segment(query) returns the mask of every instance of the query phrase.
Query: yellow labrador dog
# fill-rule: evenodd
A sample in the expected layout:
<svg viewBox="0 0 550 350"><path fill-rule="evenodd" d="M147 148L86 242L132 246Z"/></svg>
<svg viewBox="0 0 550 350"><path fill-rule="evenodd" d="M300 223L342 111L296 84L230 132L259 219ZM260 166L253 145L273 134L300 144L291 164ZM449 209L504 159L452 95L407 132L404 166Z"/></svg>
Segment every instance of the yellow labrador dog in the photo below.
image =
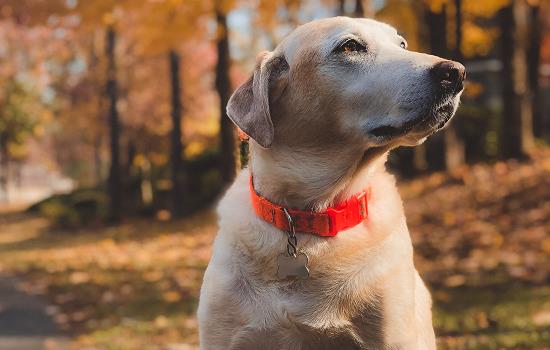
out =
<svg viewBox="0 0 550 350"><path fill-rule="evenodd" d="M260 54L253 76L233 93L226 110L234 123L250 137L250 169L242 171L219 205L220 229L214 244L213 255L205 274L198 309L201 349L436 349L432 324L430 295L414 267L412 246L401 201L394 178L385 171L386 154L395 147L419 145L430 135L445 126L456 111L463 88L465 69L461 64L430 55L408 51L406 42L391 26L372 20L338 17L311 22L297 28L273 51Z"/></svg>

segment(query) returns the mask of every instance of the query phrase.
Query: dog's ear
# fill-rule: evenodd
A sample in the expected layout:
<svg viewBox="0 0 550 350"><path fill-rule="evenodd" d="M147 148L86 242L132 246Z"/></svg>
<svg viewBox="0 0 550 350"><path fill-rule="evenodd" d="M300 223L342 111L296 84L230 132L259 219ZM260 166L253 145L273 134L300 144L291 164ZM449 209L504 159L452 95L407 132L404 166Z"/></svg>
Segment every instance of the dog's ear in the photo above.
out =
<svg viewBox="0 0 550 350"><path fill-rule="evenodd" d="M227 113L230 119L246 134L264 148L268 148L272 144L274 137L274 126L271 118L270 107L270 90L288 69L288 64L284 57L265 51L258 56L254 73L248 80L235 91L228 102L227 109ZM271 99L275 98L272 94Z"/></svg>

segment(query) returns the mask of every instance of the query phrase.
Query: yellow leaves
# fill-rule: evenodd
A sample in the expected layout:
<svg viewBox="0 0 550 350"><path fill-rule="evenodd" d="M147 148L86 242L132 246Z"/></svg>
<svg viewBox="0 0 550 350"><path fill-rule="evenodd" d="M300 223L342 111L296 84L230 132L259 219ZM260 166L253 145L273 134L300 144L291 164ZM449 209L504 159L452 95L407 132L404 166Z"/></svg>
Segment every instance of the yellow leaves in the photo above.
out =
<svg viewBox="0 0 550 350"><path fill-rule="evenodd" d="M543 310L536 312L532 317L533 323L538 326L545 326L550 325L550 311L548 310Z"/></svg>
<svg viewBox="0 0 550 350"><path fill-rule="evenodd" d="M187 158L191 158L200 155L204 150L206 145L202 142L198 141L193 141L189 143L188 143L185 148L185 157Z"/></svg>
<svg viewBox="0 0 550 350"><path fill-rule="evenodd" d="M165 2L169 5L168 6L174 7L172 8L179 6L183 3L183 0L168 0Z"/></svg>
<svg viewBox="0 0 550 350"><path fill-rule="evenodd" d="M147 158L142 154L138 154L134 157L133 164L134 166L140 168L141 168L147 164L148 162Z"/></svg>
<svg viewBox="0 0 550 350"><path fill-rule="evenodd" d="M156 216L157 220L162 221L167 221L171 219L171 215L170 211L166 210L159 210L156 214Z"/></svg>
<svg viewBox="0 0 550 350"><path fill-rule="evenodd" d="M466 278L465 276L460 274L456 274L456 275L449 276L449 277L445 279L444 284L449 287L457 287L462 285L466 282Z"/></svg>
<svg viewBox="0 0 550 350"><path fill-rule="evenodd" d="M483 84L469 80L467 80L465 84L466 85L463 94L468 97L471 98L475 98L477 97L484 92L485 89Z"/></svg>
<svg viewBox="0 0 550 350"><path fill-rule="evenodd" d="M127 24L131 35L136 41L143 52L150 54L160 54L174 47L179 47L182 42L192 37L197 38L205 31L203 16L208 14L209 10L207 6L208 2L192 0L188 1L174 0L166 0L162 1L148 1L139 8L134 8Z"/></svg>
<svg viewBox="0 0 550 350"><path fill-rule="evenodd" d="M498 247L502 246L504 242L504 238L503 235L499 234L495 234L494 236L493 234L493 240L492 245Z"/></svg>
<svg viewBox="0 0 550 350"><path fill-rule="evenodd" d="M40 124L37 124L33 129L32 134L35 136L39 138L44 136L46 134L45 130L44 125Z"/></svg>
<svg viewBox="0 0 550 350"><path fill-rule="evenodd" d="M429 7L432 12L440 13L442 11L443 7L443 5L448 5L446 4L450 3L450 0L425 0L425 1Z"/></svg>
<svg viewBox="0 0 550 350"><path fill-rule="evenodd" d="M498 32L496 28L491 28L486 25L482 26L478 25L479 18L489 18L495 16L500 9L508 4L510 0L489 0L485 1L473 0L462 0L463 28L463 39L461 45L462 52L465 57L484 56L488 54L493 48L494 43L498 36ZM447 28L449 47L455 47L455 2L447 0L425 0L426 5L434 12L438 13L442 11L445 4L447 8L447 14L448 28Z"/></svg>
<svg viewBox="0 0 550 350"><path fill-rule="evenodd" d="M72 273L69 277L70 282L73 284L81 284L89 282L91 279L91 277L89 273L84 271L77 271Z"/></svg>
<svg viewBox="0 0 550 350"><path fill-rule="evenodd" d="M160 166L164 165L168 163L168 158L167 154L163 153L156 153L156 152L150 154L150 159L153 164Z"/></svg>
<svg viewBox="0 0 550 350"><path fill-rule="evenodd" d="M182 297L181 298L181 294L175 291L167 291L162 294L163 300L164 300L169 303L174 303L180 301Z"/></svg>
<svg viewBox="0 0 550 350"><path fill-rule="evenodd" d="M214 5L213 6L218 9L221 13L226 14L235 6L235 0L212 0ZM267 1L262 1L263 4Z"/></svg>
<svg viewBox="0 0 550 350"><path fill-rule="evenodd" d="M65 330L86 329L85 337L77 340L79 346L86 341L89 347L100 347L107 346L119 348L147 349L166 348L167 344L189 341L196 342L197 320L185 310L195 310L203 271L210 255L212 242L216 227L214 213L204 212L185 220L160 223L151 218L131 221L117 226L86 228L76 234L60 233L46 226L43 219L21 219L7 224L0 219L0 263L6 271L18 270L25 274L34 290L38 284L42 291L51 293L50 298L56 306L47 310Z"/></svg>
<svg viewBox="0 0 550 350"><path fill-rule="evenodd" d="M476 323L479 328L484 329L489 328L490 326L490 321L486 312L480 311L482 312L477 312L474 317Z"/></svg>
<svg viewBox="0 0 550 350"><path fill-rule="evenodd" d="M149 282L157 282L163 278L164 276L163 272L159 270L155 270L151 271L147 271L143 276L143 279Z"/></svg>
<svg viewBox="0 0 550 350"><path fill-rule="evenodd" d="M158 328L165 328L169 325L169 321L164 315L160 315L156 317L154 321L154 325Z"/></svg>
<svg viewBox="0 0 550 350"><path fill-rule="evenodd" d="M106 26L112 26L116 23L116 19L113 13L112 12L108 12L108 13L103 14L102 19L102 23Z"/></svg>
<svg viewBox="0 0 550 350"><path fill-rule="evenodd" d="M427 47L422 47L419 41L421 35L420 32L420 28L418 21L418 15L414 6L407 2L397 1L389 1L387 5L377 14L377 18L387 22L398 28L400 32L404 33L408 42L410 50L427 50Z"/></svg>
<svg viewBox="0 0 550 350"><path fill-rule="evenodd" d="M482 56L487 55L493 48L494 43L498 36L498 30L495 28L483 28L469 21L463 23L463 36L468 39L462 42L462 51L465 57Z"/></svg>
<svg viewBox="0 0 550 350"><path fill-rule="evenodd" d="M476 0L463 0L463 11L468 14L473 16L490 17L495 15L498 10L510 3L510 0L486 0L482 1Z"/></svg>
<svg viewBox="0 0 550 350"><path fill-rule="evenodd" d="M454 212L444 212L443 217L443 223L447 226L454 225L456 221L456 216Z"/></svg>
<svg viewBox="0 0 550 350"><path fill-rule="evenodd" d="M401 191L404 195L408 222L417 254L425 254L419 261L422 270L427 272L430 279L451 287L470 284L470 277L486 279L504 273L515 279L539 282L550 276L550 220L550 186L547 187L550 151L544 150L533 155L535 160L527 163L519 163L514 161L498 162L492 165L476 165L465 168L457 178L443 173L423 177L401 185Z"/></svg>

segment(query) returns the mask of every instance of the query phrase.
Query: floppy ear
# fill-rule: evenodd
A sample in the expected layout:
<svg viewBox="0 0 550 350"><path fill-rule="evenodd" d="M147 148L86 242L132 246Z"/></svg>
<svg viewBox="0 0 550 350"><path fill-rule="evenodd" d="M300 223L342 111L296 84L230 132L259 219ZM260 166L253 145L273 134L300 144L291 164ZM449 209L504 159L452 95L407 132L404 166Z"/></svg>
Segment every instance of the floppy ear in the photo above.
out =
<svg viewBox="0 0 550 350"><path fill-rule="evenodd" d="M228 102L227 109L227 113L230 119L245 133L262 147L267 148L272 144L274 137L274 128L270 112L270 87L273 83L282 73L288 69L288 64L284 57L274 55L272 52L263 52L258 56L255 70L252 76L242 85L233 94Z"/></svg>

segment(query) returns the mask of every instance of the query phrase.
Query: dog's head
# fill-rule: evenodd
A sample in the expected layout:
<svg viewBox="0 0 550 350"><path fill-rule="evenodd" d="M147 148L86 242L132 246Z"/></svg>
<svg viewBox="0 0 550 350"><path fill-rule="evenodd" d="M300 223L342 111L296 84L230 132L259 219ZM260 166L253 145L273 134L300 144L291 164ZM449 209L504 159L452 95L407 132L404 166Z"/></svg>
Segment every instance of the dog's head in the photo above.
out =
<svg viewBox="0 0 550 350"><path fill-rule="evenodd" d="M463 87L465 68L459 63L426 54L409 51L405 39L392 27L374 20L338 17L311 22L297 28L272 52L265 52L259 55L254 75L234 93L229 102L227 109L229 117L263 149L278 146L333 144L358 147L364 151L374 147L392 148L402 145L412 146L421 142L429 135L444 127L455 113Z"/></svg>

